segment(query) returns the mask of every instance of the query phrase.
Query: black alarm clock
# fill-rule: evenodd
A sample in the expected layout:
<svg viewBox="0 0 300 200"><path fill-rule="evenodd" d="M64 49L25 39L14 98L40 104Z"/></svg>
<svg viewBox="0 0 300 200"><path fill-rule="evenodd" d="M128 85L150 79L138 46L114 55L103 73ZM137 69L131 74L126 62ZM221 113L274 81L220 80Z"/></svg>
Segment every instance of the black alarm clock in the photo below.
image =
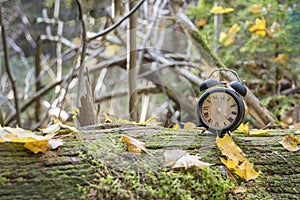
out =
<svg viewBox="0 0 300 200"><path fill-rule="evenodd" d="M199 119L200 125L206 128L209 132L217 133L219 137L223 137L228 131L228 133L236 129L241 123L244 117L245 112L245 108L244 103L241 96L246 96L247 90L243 83L240 80L236 72L230 69L220 68L222 69L217 69L212 72L207 79L200 84L200 91L205 91L201 96L198 102L197 108L197 112ZM216 79L210 78L216 71L228 71L233 73L236 77L238 81L233 81L228 84L223 81L217 81Z"/></svg>

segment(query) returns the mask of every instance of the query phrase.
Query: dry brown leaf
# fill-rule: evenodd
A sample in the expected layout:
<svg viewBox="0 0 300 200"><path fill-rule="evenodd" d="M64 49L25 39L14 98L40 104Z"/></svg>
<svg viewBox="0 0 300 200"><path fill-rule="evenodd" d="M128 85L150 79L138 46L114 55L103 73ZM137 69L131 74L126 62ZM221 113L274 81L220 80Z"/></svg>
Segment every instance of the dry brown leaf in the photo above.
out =
<svg viewBox="0 0 300 200"><path fill-rule="evenodd" d="M130 152L137 153L141 153L142 151L146 151L145 144L145 143L138 140L129 136L123 135L121 138L121 140L127 144L128 150Z"/></svg>
<svg viewBox="0 0 300 200"><path fill-rule="evenodd" d="M189 168L196 167L203 169L211 165L211 164L205 162L199 161L200 157L194 155L190 155L190 154L183 150L168 150L164 152L165 160L165 166L171 167L173 169L177 169L184 168L185 170Z"/></svg>

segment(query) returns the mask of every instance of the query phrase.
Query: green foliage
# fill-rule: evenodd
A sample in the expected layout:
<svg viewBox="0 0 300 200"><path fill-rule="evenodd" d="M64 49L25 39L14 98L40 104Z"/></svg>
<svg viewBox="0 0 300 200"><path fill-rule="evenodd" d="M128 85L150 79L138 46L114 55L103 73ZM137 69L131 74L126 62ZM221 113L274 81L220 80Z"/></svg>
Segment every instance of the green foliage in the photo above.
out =
<svg viewBox="0 0 300 200"><path fill-rule="evenodd" d="M249 1L226 1L219 4L225 8L233 8L234 12L222 14L223 21L219 25L221 33L219 41L215 41L214 35L216 31L213 18L215 14L210 12L213 6L212 2L207 3L200 0L197 6L190 6L186 12L189 17L194 20L196 26L199 19L206 19L206 24L199 26L199 30L213 50L214 45L218 42L218 55L225 64L231 68L235 68L240 74L244 74L245 78L249 80L261 79L261 74L257 74L252 71L261 70L265 76L274 81L273 85L275 93L277 87L277 81L286 78L292 81L296 84L300 83L295 76L299 71L299 37L300 29L299 20L300 20L299 2L295 1L279 1L274 0L262 1L253 0ZM235 33L232 28L235 24L238 28ZM256 63L253 65L249 65L248 62ZM256 64L263 63L261 65Z"/></svg>
<svg viewBox="0 0 300 200"><path fill-rule="evenodd" d="M284 115L284 114L288 112L296 105L300 105L300 100L299 95L291 96L289 97L285 95L275 95L273 96L267 97L263 99L262 100L261 102L263 106L264 106L268 109L276 116Z"/></svg>

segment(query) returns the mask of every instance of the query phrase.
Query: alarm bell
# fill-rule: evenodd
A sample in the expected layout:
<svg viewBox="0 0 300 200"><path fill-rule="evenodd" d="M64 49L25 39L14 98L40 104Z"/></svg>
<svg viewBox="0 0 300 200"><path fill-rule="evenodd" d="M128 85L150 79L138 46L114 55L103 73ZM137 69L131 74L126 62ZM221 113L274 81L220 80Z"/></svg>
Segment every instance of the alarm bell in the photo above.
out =
<svg viewBox="0 0 300 200"><path fill-rule="evenodd" d="M214 86L221 84L220 82L215 79L211 78L210 78L214 72L219 71L229 71L233 73L236 76L237 80L238 81L233 81L229 83L229 86L233 89L238 93L243 96L246 96L247 92L247 90L243 83L240 81L239 77L236 72L230 69L222 68L212 71L212 72L209 76L209 78L204 81L200 84L200 91L203 91Z"/></svg>

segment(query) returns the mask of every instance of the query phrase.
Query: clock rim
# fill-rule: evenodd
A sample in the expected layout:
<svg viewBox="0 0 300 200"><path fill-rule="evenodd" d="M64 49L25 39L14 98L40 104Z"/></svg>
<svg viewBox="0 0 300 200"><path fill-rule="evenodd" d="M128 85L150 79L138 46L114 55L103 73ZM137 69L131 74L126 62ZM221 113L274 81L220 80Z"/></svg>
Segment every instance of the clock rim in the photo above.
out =
<svg viewBox="0 0 300 200"><path fill-rule="evenodd" d="M221 135L226 133L228 131L232 131L236 129L241 123L244 117L245 113L245 108L244 103L241 97L233 90L228 88L224 88L220 87L221 88L215 88L209 89L204 93L201 95L197 105L197 113L199 118L200 124L200 125L204 127L211 132L221 134ZM236 118L230 125L223 128L217 129L219 128L211 128L205 121L201 111L201 108L206 97L211 94L216 92L223 92L227 93L232 96L237 104L238 108L238 113Z"/></svg>

